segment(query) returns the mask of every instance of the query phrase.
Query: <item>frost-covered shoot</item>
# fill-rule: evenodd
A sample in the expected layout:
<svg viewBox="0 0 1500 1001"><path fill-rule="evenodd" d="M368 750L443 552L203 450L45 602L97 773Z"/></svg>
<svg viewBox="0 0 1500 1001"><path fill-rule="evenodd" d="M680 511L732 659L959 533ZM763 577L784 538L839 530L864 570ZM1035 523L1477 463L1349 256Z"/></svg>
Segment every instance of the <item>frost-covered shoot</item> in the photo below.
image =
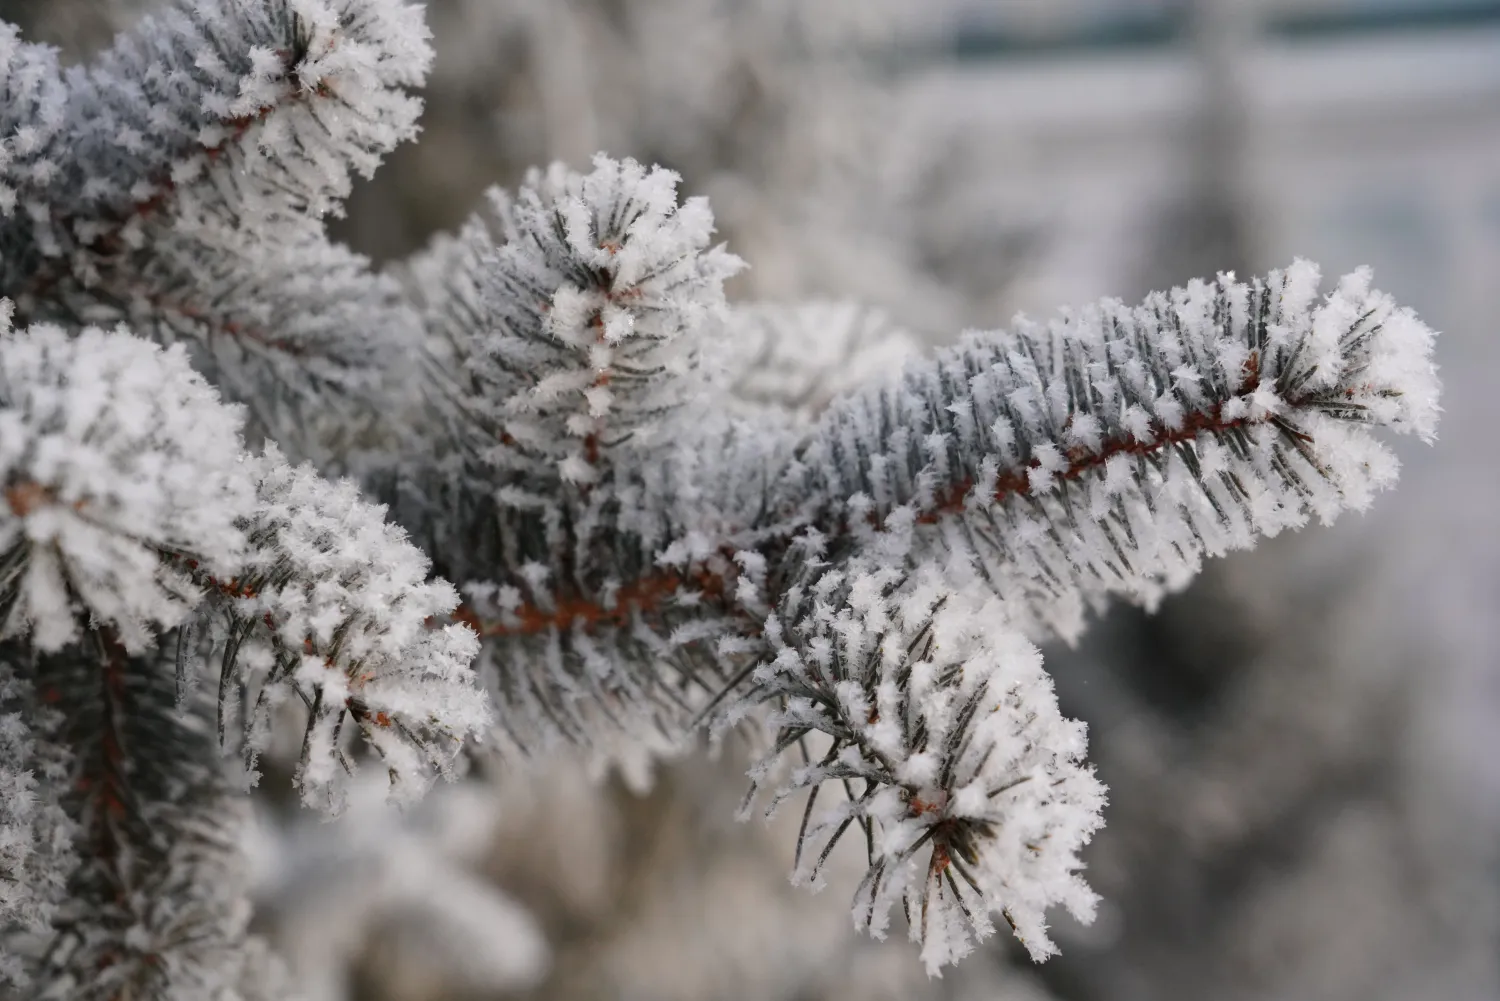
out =
<svg viewBox="0 0 1500 1001"><path fill-rule="evenodd" d="M1114 300L1001 331L975 332L925 358L906 335L857 305L730 303L724 285L744 264L715 241L712 211L669 170L599 155L588 170L535 170L514 197L493 192L488 212L388 273L330 240L322 222L397 143L414 136L429 53L420 8L403 0L177 0L77 68L0 24L0 463L0 976L45 998L280 998L285 984L249 926L240 835L259 765L276 759L304 802L333 812L373 785L406 803L483 752L507 769L560 740L633 765L662 748L697 754L696 730L764 729L747 805L801 810L794 879L819 884L836 845L863 842L867 868L851 892L855 925L883 937L901 913L931 973L957 961L1004 922L1038 961L1054 952L1047 925L1054 906L1087 921L1095 906L1078 853L1101 826L1105 792L1086 759L1085 724L1063 717L1034 641L1078 635L1086 615L1116 596L1149 605L1193 576L1203 560L1369 503L1398 471L1376 428L1433 437L1439 408L1430 329L1354 272L1325 293L1310 262L1243 282L1227 273L1127 305Z"/></svg>
<svg viewBox="0 0 1500 1001"><path fill-rule="evenodd" d="M251 769L270 735L271 715L287 700L299 701L307 716L297 779L304 801L336 811L343 806L347 776L356 770L340 738L348 722L381 758L395 794L406 801L422 794L434 773L448 774L466 738L488 727L491 712L468 667L478 649L477 636L463 625L434 623L455 610L459 595L445 580L428 580L429 559L408 542L404 531L383 521L384 509L364 501L352 481L328 482L307 465L292 468L273 445L253 461L257 509L245 524L251 552L234 579L217 583L230 622L220 684L225 692L243 693L244 754Z"/></svg>
<svg viewBox="0 0 1500 1001"><path fill-rule="evenodd" d="M38 649L51 652L78 638L84 625L109 626L134 651L150 646L156 633L180 623L200 596L191 578L162 554L176 554L224 572L243 556L244 539L237 523L251 512L254 500L240 466L240 412L221 403L216 392L191 368L181 347L165 350L127 334L90 328L72 334L48 324L13 332L6 301L0 311L0 479L4 484L4 502L0 507L0 605L5 635L28 635Z"/></svg>

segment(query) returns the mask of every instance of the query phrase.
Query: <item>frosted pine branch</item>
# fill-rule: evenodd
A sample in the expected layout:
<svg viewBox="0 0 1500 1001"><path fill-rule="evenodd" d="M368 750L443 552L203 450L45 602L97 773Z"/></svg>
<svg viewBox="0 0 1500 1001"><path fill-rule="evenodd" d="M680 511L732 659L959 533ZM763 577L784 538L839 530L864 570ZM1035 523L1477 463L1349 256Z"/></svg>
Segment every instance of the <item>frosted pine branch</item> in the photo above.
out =
<svg viewBox="0 0 1500 1001"><path fill-rule="evenodd" d="M459 424L459 439L394 476L395 511L432 552L443 575L462 583L468 600L462 616L490 641L484 659L485 685L497 694L503 730L524 743L559 732L579 737L651 727L679 732L692 695L725 682L711 642L734 625L719 600L724 577L697 565L705 555L689 548L735 520L748 525L768 486L767 444L750 428L727 424L712 402L723 376L710 362L724 319L723 282L741 263L709 242L713 218L701 199L677 203L675 174L600 157L586 176L556 169L535 175L514 201L496 196L493 219L472 221L457 241L441 241L410 270L434 335L450 423ZM714 524L713 533L682 531L695 523ZM704 433L714 436L713 455L701 451Z"/></svg>
<svg viewBox="0 0 1500 1001"><path fill-rule="evenodd" d="M834 408L799 453L799 464L783 491L790 503L805 497L821 506L809 517L823 529L860 532L903 508L915 516L934 551L951 548L972 558L991 588L1038 626L1076 637L1084 610L1112 593L1147 602L1196 573L1201 557L1250 546L1256 538L1368 505L1373 492L1395 482L1396 460L1367 430L1378 425L1431 438L1438 414L1430 331L1386 295L1370 291L1367 271L1346 276L1326 299L1319 296L1317 266L1300 262L1261 281L1197 283L1130 308L1111 300L1040 327L1023 321L1010 333L969 335L961 345L909 370L899 386L856 396Z"/></svg>
<svg viewBox="0 0 1500 1001"><path fill-rule="evenodd" d="M239 417L190 366L182 349L165 350L122 333L88 329L74 336L47 324L12 333L5 303L0 302L0 476L5 500L0 506L0 626L7 636L29 632L37 648L52 651L78 638L88 620L116 629L124 645L138 652L151 645L155 632L184 620L199 594L189 577L162 559L161 553L179 553L223 572L242 557L244 540L236 522L247 514L254 499L239 467Z"/></svg>
<svg viewBox="0 0 1500 1001"><path fill-rule="evenodd" d="M1008 602L1018 626L1076 634L1084 609L1113 593L1147 601L1191 575L1202 557L1249 545L1254 537L1368 503L1371 491L1391 483L1394 460L1364 429L1377 423L1430 435L1437 410L1428 330L1355 274L1324 302L1316 302L1316 269L1301 263L1260 283L1198 284L1129 309L1113 301L1043 328L969 336L962 346L911 366L901 381L838 401L801 442L781 419L706 421L649 472L633 471L580 501L561 494L512 494L517 513L495 521L494 561L516 576L473 590L479 630L505 648L537 644L522 660L587 678L581 661L601 657L593 678L611 675L609 644L654 636L656 665L687 657L687 677L743 676L736 663L757 649L758 607L771 607L766 581L795 576L784 563L796 533L813 528L841 552L854 553L895 514L914 520L917 563L951 550L970 557L988 587ZM494 580L481 552L458 553L440 536L433 549L459 580ZM590 699L573 681L558 687L528 681L530 711L557 717L557 695L574 702ZM615 555L595 554L581 530L616 533ZM628 700L652 686L625 676L610 701ZM556 541L527 559L516 547L533 532Z"/></svg>
<svg viewBox="0 0 1500 1001"><path fill-rule="evenodd" d="M46 157L52 169L18 196L40 253L48 256L118 243L136 247L147 234L138 229L165 212L258 223L268 214L322 214L336 209L349 188L351 172L371 173L382 154L413 134L420 103L403 90L422 82L431 56L418 10L396 0L270 0L260 3L210 0L174 6L144 21L89 65L67 72L61 117L53 112Z"/></svg>
<svg viewBox="0 0 1500 1001"><path fill-rule="evenodd" d="M6 238L4 258L0 258L0 273L7 273L13 235L8 220L23 209L22 196L54 181L61 166L48 156L51 139L63 119L65 94L56 52L46 46L24 43L15 27L0 21L0 119L0 227Z"/></svg>
<svg viewBox="0 0 1500 1001"><path fill-rule="evenodd" d="M750 410L682 427L679 445L579 490L560 476L555 487L496 497L534 515L490 520L496 564L515 576L497 580L479 553L431 543L472 586L464 615L485 638L503 727L514 733L556 730L580 740L650 724L672 734L693 720L742 718L756 703L773 702L778 752L817 732L832 740L834 757L796 773L791 790L853 781L844 814L803 832L825 848L854 822L866 828L872 857L859 922L877 930L891 901L921 902L925 917L913 925L934 968L958 956L989 929L987 913L1004 913L1038 956L1048 951L1043 914L1051 901L1086 911L1074 853L1097 824L1098 788L1080 771L1066 795L1030 801L1050 847L1019 852L990 813L949 813L968 801L953 776L998 788L1037 768L1078 769L1082 732L1045 714L1051 693L1033 684L1012 718L1036 723L1027 750L987 757L993 721L945 715L955 699L988 697L992 670L948 665L942 681L913 692L913 677L936 670L923 654L860 669L867 712L882 684L907 733L874 753L872 722L849 714L848 675L819 677L805 665L876 618L891 618L894 637L922 635L931 612L950 629L975 588L994 594L994 627L1075 635L1084 611L1114 594L1146 602L1190 577L1203 558L1368 501L1394 478L1394 459L1368 432L1376 424L1431 436L1437 411L1430 331L1354 274L1320 300L1316 268L1303 262L1252 283L1197 283L1130 308L1111 301L1045 326L967 336L960 346L910 364L901 379L853 392L804 429L776 410ZM971 656L1025 674L1034 655L992 633ZM896 614L881 605L914 580L933 590L921 610ZM465 299L478 333L504 289ZM551 555L516 560L532 533L553 540ZM934 752L928 735L955 749L977 747L985 765L963 765L965 751ZM915 777L935 755L951 767L936 784ZM927 878L914 878L915 842L927 851ZM808 579L809 539L828 568ZM564 404L587 396L578 380L558 390Z"/></svg>
<svg viewBox="0 0 1500 1001"><path fill-rule="evenodd" d="M1432 437L1438 411L1431 331L1355 273L1321 297L1317 268L1304 262L1245 284L1230 278L966 338L930 359L858 307L727 305L723 285L742 263L715 244L707 202L679 197L674 173L601 156L585 174L555 166L390 277L328 241L321 218L338 211L352 179L413 133L429 54L418 9L398 0L182 0L76 70L0 25L0 290L14 299L0 320L0 977L32 979L40 998L263 996L279 991L246 927L234 841L244 804L218 754L236 750L251 771L282 727L301 726L297 781L305 801L337 810L352 772L378 758L398 798L418 795L485 731L526 748L559 737L604 750L674 745L697 725L768 724L771 749L753 773L770 809L804 794L796 876L813 881L846 835L863 839L869 865L853 899L856 924L880 936L899 901L931 971L957 960L1004 919L1037 959L1049 955L1048 908L1091 913L1077 852L1099 826L1104 791L1084 762L1084 726L1062 717L1030 637L1077 634L1085 614L1115 596L1150 604L1212 556L1369 502L1397 473L1375 427ZM243 451L242 427L273 438L258 455ZM357 470L382 508L333 473ZM97 325L125 321L161 348Z"/></svg>
<svg viewBox="0 0 1500 1001"><path fill-rule="evenodd" d="M249 404L255 424L300 450L312 450L307 404L370 396L397 345L416 343L415 321L390 280L370 273L367 261L327 242L319 219L338 209L355 171L367 174L396 143L413 135L420 103L404 90L421 82L430 56L418 10L396 0L272 0L262 3L216 1L178 6L145 21L89 65L50 81L11 146L25 144L26 170L13 184L17 209L6 217L0 277L24 319L74 323L128 321L137 331L167 342L186 337L195 347L195 363L233 398Z"/></svg>
<svg viewBox="0 0 1500 1001"><path fill-rule="evenodd" d="M58 713L40 701L34 685L18 668L10 653L0 652L0 948L13 936L44 936L59 902L65 898L67 877L76 865L74 850L75 825L60 802L72 770L70 752L53 739L61 722ZM25 964L8 947L0 952L0 984L25 985L29 978Z"/></svg>
<svg viewBox="0 0 1500 1001"><path fill-rule="evenodd" d="M228 786L213 749L210 707L201 698L180 706L172 668L160 651L134 658L107 628L85 642L27 665L42 698L54 710L46 739L69 749L63 803L77 830L72 842L77 862L65 873L68 893L52 914L50 936L13 936L5 941L7 953L25 961L34 998L103 999L123 996L260 998L256 983L275 967L250 970L247 964L269 958L247 938L248 909L236 832L247 804ZM7 643L0 658L15 658L18 650Z"/></svg>
<svg viewBox="0 0 1500 1001"><path fill-rule="evenodd" d="M1194 285L1128 310L1113 302L1042 330L970 337L958 348L910 369L899 387L872 390L835 406L799 453L792 484L842 501L815 511L813 530L789 550L792 583L765 627L771 647L728 719L770 700L774 750L756 772L769 777L776 759L820 736L818 757L793 770L771 803L807 788L798 871L813 877L850 826L863 827L870 868L856 896L855 923L880 934L889 905L901 899L931 971L964 955L999 911L1037 959L1048 955L1045 908L1056 901L1086 918L1092 897L1078 880L1076 851L1098 825L1102 789L1081 769L1082 730L1060 718L1034 648L1008 631L1010 623L1059 625L1056 613L1115 592L1146 600L1195 571L1200 559L1347 507L1360 508L1395 476L1394 461L1364 428L1381 424L1431 437L1437 414L1430 331L1355 274L1319 303L1316 268L1303 262L1263 283ZM813 812L820 788L837 783L846 802L820 816ZM987 607L971 598L976 588L998 595Z"/></svg>
<svg viewBox="0 0 1500 1001"><path fill-rule="evenodd" d="M5 484L0 516L0 604L7 634L27 638L39 651L58 651L90 629L106 627L121 646L137 654L155 646L161 633L185 622L206 594L219 602L229 621L220 692L247 685L255 700L245 711L245 750L252 764L278 693L305 697L309 716L302 784L307 797L337 802L336 769L353 769L338 741L344 719L352 719L407 796L421 791L433 770L445 771L466 737L488 722L488 710L468 668L476 650L471 631L429 622L454 610L458 596L446 582L426 582L428 560L347 482L329 484L308 468L290 468L273 446L259 459L241 454L238 415L188 366L182 349L165 350L124 333L90 329L71 337L55 326L39 325L5 337L0 363L0 477Z"/></svg>
<svg viewBox="0 0 1500 1001"><path fill-rule="evenodd" d="M794 879L818 882L821 867L850 828L862 829L869 868L855 895L855 925L883 938L893 903L901 902L930 973L957 960L991 932L990 914L1000 913L1037 960L1056 951L1046 934L1046 908L1059 902L1084 922L1093 916L1094 896L1079 876L1078 850L1102 823L1103 788L1083 762L1086 746L1083 725L1061 717L1038 651L1006 624L1004 604L954 592L944 575L853 560L842 570L829 569L810 551L807 570L766 625L773 656L756 670L746 705L774 701L772 750L751 775L773 775L779 758L800 747L804 760L776 790L770 808L806 789ZM815 813L823 787L831 788L834 806Z"/></svg>
<svg viewBox="0 0 1500 1001"><path fill-rule="evenodd" d="M356 770L342 735L348 722L381 758L395 794L407 800L422 794L434 773L448 774L465 740L490 724L489 708L468 667L478 649L475 634L465 626L434 623L454 610L459 596L445 580L427 581L428 559L406 541L405 532L384 522L382 509L362 500L352 482L328 483L308 466L291 468L273 446L265 454L253 462L258 505L245 524L251 554L233 578L209 579L227 619L220 677L220 739L225 741L225 715L232 699L239 696L246 764L251 769L270 736L273 713L288 699L298 700L305 721L298 781L305 801L336 811L343 806L348 775Z"/></svg>
<svg viewBox="0 0 1500 1001"><path fill-rule="evenodd" d="M625 446L648 447L653 434L684 416L673 411L700 398L700 354L724 308L722 282L742 266L738 259L709 244L713 218L702 198L677 205L675 173L600 157L589 175L572 174L561 167L532 175L513 205L500 205L508 237L484 263L486 312L457 347L474 384L472 404L483 407L499 438L494 461L518 474L561 478L568 483L591 484L601 476L600 463Z"/></svg>

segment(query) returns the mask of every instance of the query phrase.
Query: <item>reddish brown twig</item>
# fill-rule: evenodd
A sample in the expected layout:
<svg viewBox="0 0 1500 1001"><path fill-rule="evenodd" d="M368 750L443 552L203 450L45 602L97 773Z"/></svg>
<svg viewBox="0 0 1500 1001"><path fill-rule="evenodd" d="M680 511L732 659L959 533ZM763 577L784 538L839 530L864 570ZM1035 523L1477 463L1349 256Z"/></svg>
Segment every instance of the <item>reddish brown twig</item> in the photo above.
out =
<svg viewBox="0 0 1500 1001"><path fill-rule="evenodd" d="M721 597L728 591L726 574L703 567L687 575L674 571L646 575L621 587L611 605L590 597L556 597L548 606L527 603L500 622L481 619L469 606L463 606L452 616L484 637L532 635L575 627L625 626L636 613L652 613L687 585L696 584L705 595ZM1161 427L1149 440L1126 437L1107 439L1094 450L1076 446L1067 453L1068 465L1054 474L1055 478L1071 481L1099 468L1116 455L1147 456L1206 434L1221 434L1277 419L1273 416L1224 418L1222 401L1203 411L1188 414L1178 428ZM960 513L976 485L971 478L961 479L937 496L917 518L918 524L935 524L945 516ZM988 500L1001 504L1013 496L1030 494L1030 471L1042 467L1037 460L1000 476ZM1246 363L1239 394L1253 393L1259 385L1259 358L1254 352ZM882 520L872 513L869 522L877 527ZM838 527L838 532L848 532L847 524Z"/></svg>
<svg viewBox="0 0 1500 1001"><path fill-rule="evenodd" d="M684 573L676 570L645 576L620 588L611 604L588 598L557 598L547 608L529 602L509 613L504 620L483 620L468 605L460 605L451 618L472 629L482 637L499 636L536 635L553 629L564 630L579 625L590 627L605 625L619 627L628 624L633 615L653 613L674 596L689 586L696 586L701 595L712 598L721 597L726 590L727 576L705 566Z"/></svg>
<svg viewBox="0 0 1500 1001"><path fill-rule="evenodd" d="M38 508L54 502L55 496L52 490L44 485L31 481L23 481L4 488L4 497L8 507L16 517L24 518Z"/></svg>

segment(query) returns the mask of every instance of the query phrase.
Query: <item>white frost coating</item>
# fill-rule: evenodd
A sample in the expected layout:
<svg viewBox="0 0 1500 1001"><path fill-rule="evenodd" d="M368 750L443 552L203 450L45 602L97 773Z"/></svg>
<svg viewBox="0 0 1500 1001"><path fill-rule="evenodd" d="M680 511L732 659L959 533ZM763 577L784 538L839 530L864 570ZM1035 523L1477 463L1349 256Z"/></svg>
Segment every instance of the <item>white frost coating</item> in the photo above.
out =
<svg viewBox="0 0 1500 1001"><path fill-rule="evenodd" d="M476 403L490 412L503 438L494 458L503 469L547 471L567 482L586 484L599 480L601 459L623 445L648 447L664 419L683 420L682 406L702 403L702 345L724 316L723 281L743 266L739 259L709 244L714 220L704 198L677 202L676 173L600 156L589 174L573 173L560 165L530 175L513 204L501 206L507 238L487 263L485 328L469 332L474 341L460 347L484 393Z"/></svg>
<svg viewBox="0 0 1500 1001"><path fill-rule="evenodd" d="M152 802L144 807L145 836L131 846L141 854L123 867L133 892L112 895L91 909L62 908L54 950L41 961L30 997L50 1000L134 997L178 1001L291 1001L297 997L280 961L259 938L248 933L252 912L246 894L247 861L236 842L236 831L247 820L248 804L241 796L217 796L200 786L187 803ZM121 873L110 870L120 862L93 844L82 866L89 884L110 891L121 884ZM130 993L121 994L121 984L130 984Z"/></svg>
<svg viewBox="0 0 1500 1001"><path fill-rule="evenodd" d="M493 548L454 555L487 641L484 668L506 730L528 745L556 732L607 749L615 735L707 718L724 727L771 705L774 752L752 772L758 784L805 740L812 755L771 799L825 787L850 801L821 814L809 798L797 873L815 881L829 845L861 827L872 859L854 911L861 926L882 934L893 903L903 901L931 970L958 959L1002 914L1037 959L1050 953L1045 914L1056 903L1085 918L1094 899L1079 877L1077 851L1098 825L1103 790L1083 763L1083 727L1062 719L1028 634L1076 633L1085 610L1116 594L1146 601L1189 578L1203 558L1366 503L1396 472L1389 454L1369 433L1374 424L1431 436L1437 410L1430 331L1355 274L1322 299L1315 267L1301 262L1262 281L1195 283L1130 308L1113 301L1005 333L971 334L957 347L835 401L812 422L780 383L758 405L714 406L723 383L656 368L662 386L629 385L632 400L672 400L651 415L674 430L670 448L621 452L572 450L556 475L557 443L589 439L619 417L618 351L628 325L561 271L475 293L477 282L449 279L441 323L500 336L449 339L468 379L480 372L510 409L491 412L497 461L474 477L494 490ZM581 223L550 209L551 232L518 239L514 211L502 208L515 257L572 235L575 275L586 276L614 255L578 237ZM476 223L462 242L434 252L468 276L485 267L485 231ZM530 301L531 328L491 320ZM837 343L844 326L802 327Z"/></svg>
<svg viewBox="0 0 1500 1001"><path fill-rule="evenodd" d="M0 21L0 92L7 96L0 108L0 219L8 219L29 205L36 187L49 182L60 166L48 156L47 145L62 116L64 94L56 51L45 46L25 43L14 26Z"/></svg>
<svg viewBox="0 0 1500 1001"><path fill-rule="evenodd" d="M725 307L723 285L740 262L711 244L712 218L701 199L680 203L672 173L600 157L589 173L534 173L520 196L410 267L407 291L328 243L321 221L387 149L412 133L428 50L417 7L392 0L200 0L144 22L87 66L61 72L51 54L0 28L0 282L33 329L0 340L0 605L17 669L53 671L59 714L110 779L95 790L90 836L112 845L122 790L139 800L139 844L97 855L69 880L73 937L53 952L65 968L41 996L82 997L143 956L183 996L227 995L245 924L223 836L233 820L209 754L209 713L176 703L167 656L128 657L103 635L103 661L30 655L78 636L85 615L141 651L206 588L221 634L177 633L184 661L221 643L220 741L237 706L251 765L275 716L305 714L300 784L306 800L338 808L353 767L346 740L357 725L405 796L418 793L490 719L482 684L517 744L560 733L610 755L619 745L679 747L684 724L773 712L775 758L807 741L813 752L773 798L808 791L798 875L813 878L841 833L864 833L871 857L854 916L877 935L900 900L932 970L958 959L1003 916L1040 959L1052 904L1087 917L1093 897L1079 879L1078 849L1097 826L1103 791L1083 762L1083 727L1062 718L1027 632L1075 632L1084 610L1117 593L1145 602L1189 577L1202 558L1367 502L1396 469L1364 424L1432 434L1437 410L1429 331L1354 274L1321 299L1317 269L1303 262L1255 283L1197 283L1128 308L1114 301L1004 334L981 334L880 386L855 387L862 365L895 365L879 324L849 308ZM349 486L283 462L275 448L239 467L234 418L202 385L184 395L185 359L90 330L73 341L43 323L84 317L194 346L194 364L289 451L357 465L470 600L428 576L428 559ZM0 864L14 870L40 858L35 792L78 788L11 765L42 758L46 717L19 688L0 690ZM438 377L386 414L382 364ZM114 892L158 830L172 842L131 900ZM0 908L36 921L48 888L30 877ZM438 347L410 366L420 340Z"/></svg>
<svg viewBox="0 0 1500 1001"><path fill-rule="evenodd" d="M29 683L21 678L8 661L0 657L0 934L16 931L36 932L45 928L64 893L67 877L76 861L72 853L73 825L58 800L70 776L66 751L40 735L55 730L58 714L39 705ZM24 963L7 949L0 948L0 984L24 985L27 979Z"/></svg>
<svg viewBox="0 0 1500 1001"><path fill-rule="evenodd" d="M322 219L341 210L355 174L368 175L396 144L415 135L421 103L409 90L422 82L431 56L420 7L393 0L199 0L170 6L141 21L86 65L59 72L44 49L17 45L9 28L0 39L0 83L15 91L15 105L0 111L0 217L7 220L7 251L0 258L0 285L27 321L125 323L144 338L192 344L194 364L230 399L250 404L249 425L298 454L317 454L318 433L346 395L369 394L397 366L389 359L418 340L415 313L398 300L394 280L373 272L367 260L330 241Z"/></svg>
<svg viewBox="0 0 1500 1001"><path fill-rule="evenodd" d="M178 624L202 594L181 566L163 560L165 553L196 559L210 569L232 568L245 543L236 522L249 511L255 499L240 463L239 408L227 406L189 365L181 348L166 350L126 334L90 328L73 337L48 324L11 332L7 302L0 307L0 477L5 490L0 517L0 594L16 594L2 627L7 636L27 632L38 649L55 650L76 638L88 616L114 627L128 648L139 651L151 644L154 632Z"/></svg>
<svg viewBox="0 0 1500 1001"><path fill-rule="evenodd" d="M860 496L874 497L874 521L907 504L916 511L932 544L976 560L1029 634L1077 637L1086 610L1117 594L1149 605L1196 574L1202 558L1252 546L1256 538L1363 508L1396 478L1397 461L1369 431L1378 425L1432 439L1439 411L1431 330L1370 285L1367 270L1350 275L1320 298L1316 265L1300 262L1247 285L1223 275L1216 284L1197 282L1130 307L1110 299L1040 327L1020 321L1013 333L972 333L957 347L907 369L899 386L857 394L835 405L821 422L787 486L790 496L823 495L852 512Z"/></svg>
<svg viewBox="0 0 1500 1001"><path fill-rule="evenodd" d="M104 218L126 206L154 210L157 198L170 197L188 217L205 215L245 219L256 227L290 211L319 215L335 210L348 193L352 172L370 174L382 154L413 135L422 103L404 90L423 81L432 55L419 8L398 0L272 0L250 4L237 0L204 0L148 18L89 65L67 74L66 118L57 132L57 158L69 164L69 184L53 187L58 220L74 230L57 236L91 243L90 233L112 227ZM99 220L78 212L89 203L98 207Z"/></svg>
<svg viewBox="0 0 1500 1001"><path fill-rule="evenodd" d="M713 668L676 672L676 651L708 648L732 626L703 600L719 581L695 575L693 564L727 558L718 551L722 534L764 490L767 456L784 442L758 428L731 428L725 417L717 340L724 336L724 280L742 264L711 242L712 217L701 198L678 203L676 174L599 156L591 172L535 171L514 201L494 193L489 218L475 218L455 241L439 241L410 271L461 413L458 432L472 435L471 453L436 470L409 473L419 504L399 516L449 561L444 571L462 583L490 641L480 667L510 741L533 750L561 731L603 749L617 733L673 744ZM448 513L448 499L431 488L456 472L454 501L473 490L486 542L477 547ZM644 676L633 669L644 657L654 664ZM672 712L657 712L656 699L673 702ZM504 555L489 550L489 539L500 539Z"/></svg>
<svg viewBox="0 0 1500 1001"><path fill-rule="evenodd" d="M258 726L277 698L277 689L299 692L310 707L298 780L305 802L339 810L353 765L340 746L341 727L351 718L389 771L392 797L408 799L425 792L434 772L448 774L464 740L482 731L490 722L489 706L468 665L478 651L478 639L467 626L435 624L458 605L458 593L445 580L428 580L429 559L408 541L405 531L384 521L384 508L364 501L352 481L325 481L309 466L291 467L272 444L255 460L258 507L246 526L252 552L238 578L221 586L250 636L243 664L254 677L259 694L252 718ZM252 756L264 734L251 736Z"/></svg>
<svg viewBox="0 0 1500 1001"><path fill-rule="evenodd" d="M810 730L832 739L820 759L793 771L771 800L771 809L801 790L809 790L795 880L816 882L833 845L853 827L865 829L871 864L853 903L856 926L883 938L892 906L903 901L930 974L961 958L994 930L989 915L1002 914L1035 960L1056 952L1046 933L1047 908L1061 904L1082 921L1092 918L1095 896L1081 879L1078 852L1100 825L1105 790L1085 763L1085 727L1061 716L1038 650L1007 625L1003 603L952 585L959 568L905 576L856 560L845 573L812 574L803 591L782 607L774 624L776 655L757 670L758 696L784 699L786 708L771 715L776 750L752 774L768 775L789 743ZM824 783L842 802L816 798Z"/></svg>

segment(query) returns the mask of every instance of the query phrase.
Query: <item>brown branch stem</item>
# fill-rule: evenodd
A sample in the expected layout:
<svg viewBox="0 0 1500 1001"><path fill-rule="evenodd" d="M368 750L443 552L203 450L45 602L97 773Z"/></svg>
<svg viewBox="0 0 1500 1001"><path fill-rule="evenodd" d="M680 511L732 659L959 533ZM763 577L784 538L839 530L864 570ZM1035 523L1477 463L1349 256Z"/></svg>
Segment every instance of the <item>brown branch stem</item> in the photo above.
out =
<svg viewBox="0 0 1500 1001"><path fill-rule="evenodd" d="M527 602L502 621L484 620L467 606L461 606L452 617L485 637L536 635L574 627L625 626L636 613L654 611L687 585L694 584L707 595L719 597L729 593L727 574L703 567L686 574L675 570L644 576L619 588L612 605L587 597L556 597L546 605ZM1075 480L1100 467L1117 455L1147 456L1206 434L1215 435L1279 419L1275 416L1224 418L1222 400L1203 411L1189 413L1177 428L1162 427L1148 440L1126 437L1107 439L1094 450L1076 446L1067 453L1068 465L1053 475L1060 480ZM917 524L934 524L946 516L962 511L976 485L972 478L964 477L942 493L917 516ZM1042 466L1035 460L1000 476L988 500L997 504L1031 493L1030 472ZM1254 392L1260 382L1256 357L1251 356L1239 394ZM847 522L829 534L836 536L850 531ZM872 513L870 523L879 528L882 519Z"/></svg>
<svg viewBox="0 0 1500 1001"><path fill-rule="evenodd" d="M621 587L610 606L594 599L558 597L547 607L528 602L510 613L504 621L484 620L468 605L461 605L452 615L453 620L467 626L483 637L537 635L552 629L567 629L577 625L586 627L627 625L633 614L653 612L688 586L696 585L701 594L711 597L721 597L727 589L727 577L707 567L697 567L686 572L673 570L644 576Z"/></svg>

